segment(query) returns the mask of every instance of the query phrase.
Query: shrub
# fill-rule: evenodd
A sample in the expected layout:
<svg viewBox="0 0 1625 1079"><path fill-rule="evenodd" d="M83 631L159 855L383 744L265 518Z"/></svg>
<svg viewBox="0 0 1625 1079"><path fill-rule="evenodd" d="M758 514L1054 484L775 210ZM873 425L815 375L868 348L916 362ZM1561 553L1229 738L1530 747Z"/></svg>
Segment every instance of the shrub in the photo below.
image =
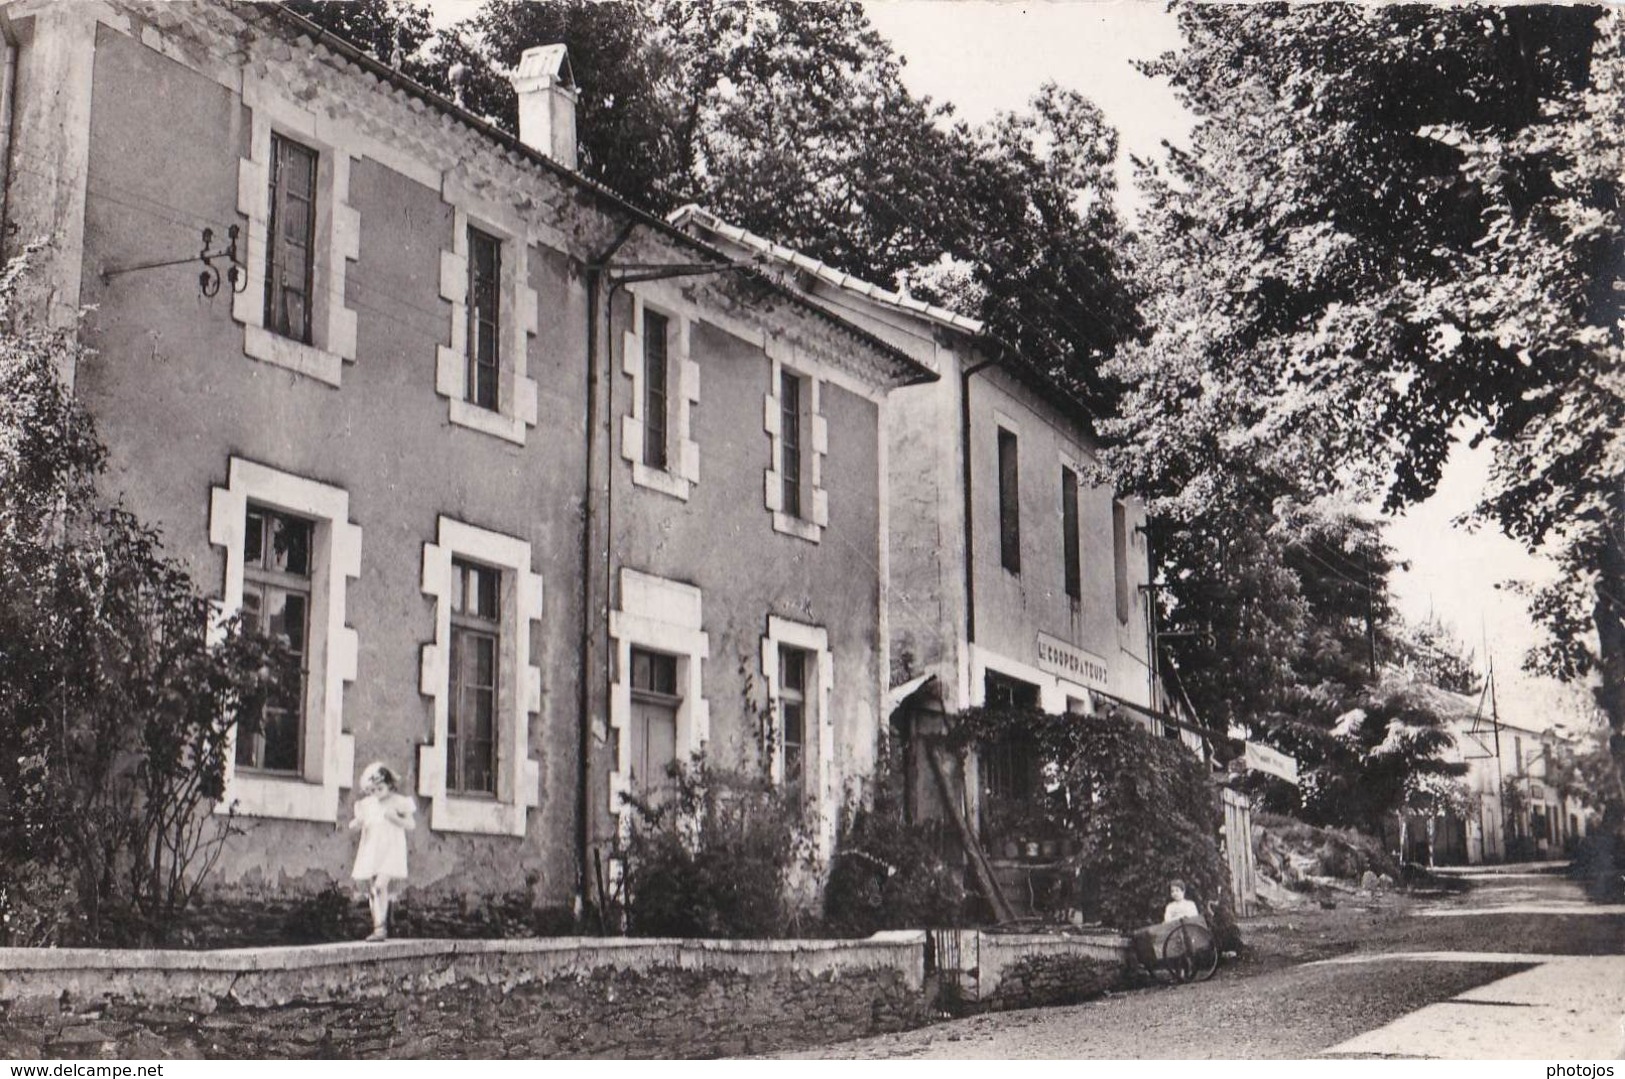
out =
<svg viewBox="0 0 1625 1079"><path fill-rule="evenodd" d="M1015 735L1031 739L1043 773L1033 777L1034 799L1046 802L1049 816L1074 840L1079 852L1074 856L1083 908L1110 926L1127 930L1158 919L1167 900L1169 879L1181 878L1193 899L1213 904L1220 942L1235 943L1227 868L1216 842L1222 821L1217 795L1205 764L1177 742L1153 737L1139 723L1114 712L1100 717L1053 716L1029 708L968 709L954 724L952 740L964 750Z"/></svg>
<svg viewBox="0 0 1625 1079"><path fill-rule="evenodd" d="M780 935L790 919L789 886L791 871L808 860L810 845L800 826L800 809L766 778L718 769L697 756L691 764L670 767L671 783L654 796L626 796L629 821L613 852L622 867L619 899L627 933L636 936L723 937L759 938Z"/></svg>
<svg viewBox="0 0 1625 1079"><path fill-rule="evenodd" d="M837 935L866 936L884 929L952 927L963 924L965 899L962 868L948 863L941 855L948 837L941 821L911 823L905 820L902 771L888 754L883 754L875 772L871 802L855 801L844 814L825 891L824 908L826 928Z"/></svg>
<svg viewBox="0 0 1625 1079"><path fill-rule="evenodd" d="M73 911L52 913L38 890L9 878L4 904L17 923L58 943L128 937L163 939L205 880L231 830L230 815L210 812L222 795L232 719L256 714L277 686L297 681L276 676L291 660L285 648L243 632L235 619L221 626L180 565L164 556L157 534L96 489L107 456L90 419L55 373L76 362L83 351L71 331L19 331L3 318L21 271L15 261L0 279L0 538L0 803L0 864L42 866L59 875Z"/></svg>

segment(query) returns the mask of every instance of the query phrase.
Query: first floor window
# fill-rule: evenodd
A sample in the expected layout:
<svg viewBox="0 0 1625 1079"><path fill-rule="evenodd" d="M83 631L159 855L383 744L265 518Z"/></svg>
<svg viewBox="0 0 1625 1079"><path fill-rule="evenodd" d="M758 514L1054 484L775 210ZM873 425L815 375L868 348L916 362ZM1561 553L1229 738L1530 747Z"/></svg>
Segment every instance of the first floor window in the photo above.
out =
<svg viewBox="0 0 1625 1079"><path fill-rule="evenodd" d="M1112 506L1112 525L1116 612L1119 623L1127 624L1131 611L1131 599L1128 562L1128 531L1126 507L1122 501L1114 499Z"/></svg>
<svg viewBox="0 0 1625 1079"><path fill-rule="evenodd" d="M265 328L308 345L312 340L311 300L313 295L317 180L317 152L280 135L271 135L269 214L267 233L267 255Z"/></svg>
<svg viewBox="0 0 1625 1079"><path fill-rule="evenodd" d="M998 472L998 497L1001 563L1004 568L1018 575L1021 571L1018 440L1014 433L1001 427L997 432Z"/></svg>
<svg viewBox="0 0 1625 1079"><path fill-rule="evenodd" d="M644 434L643 463L651 468L666 470L668 466L668 401L669 397L668 320L662 315L646 311L643 318L644 410Z"/></svg>
<svg viewBox="0 0 1625 1079"><path fill-rule="evenodd" d="M1062 515L1064 584L1066 595L1075 600L1081 598L1081 558L1079 528L1078 486L1077 475L1069 468L1063 467L1061 471L1062 481Z"/></svg>
<svg viewBox="0 0 1625 1079"><path fill-rule="evenodd" d="M782 504L783 512L794 517L802 517L802 379L793 373L784 370L781 374L780 417Z"/></svg>
<svg viewBox="0 0 1625 1079"><path fill-rule="evenodd" d="M485 409L497 410L499 401L501 310L501 241L471 226L468 230L468 266L467 329L468 365L466 395L469 402Z"/></svg>
<svg viewBox="0 0 1625 1079"><path fill-rule="evenodd" d="M499 660L501 628L500 609L500 570L456 559L452 563L451 648L450 662L451 688L447 749L448 755L447 791L463 794L495 794Z"/></svg>
<svg viewBox="0 0 1625 1079"><path fill-rule="evenodd" d="M780 688L779 704L781 713L780 728L783 784L787 790L798 794L803 790L806 761L806 745L808 725L807 690L807 673L810 654L804 650L781 645L779 654Z"/></svg>
<svg viewBox="0 0 1625 1079"><path fill-rule="evenodd" d="M633 786L648 790L663 782L671 765L676 762L676 734L677 714L683 700L677 691L678 662L675 656L633 648L630 653L631 671L631 753L630 770Z"/></svg>
<svg viewBox="0 0 1625 1079"><path fill-rule="evenodd" d="M307 681L314 526L312 521L251 504L247 512L243 549L244 575L242 613L245 628L282 644L288 663L279 674L276 690L255 715L241 717L234 758L239 766L277 772L300 772Z"/></svg>

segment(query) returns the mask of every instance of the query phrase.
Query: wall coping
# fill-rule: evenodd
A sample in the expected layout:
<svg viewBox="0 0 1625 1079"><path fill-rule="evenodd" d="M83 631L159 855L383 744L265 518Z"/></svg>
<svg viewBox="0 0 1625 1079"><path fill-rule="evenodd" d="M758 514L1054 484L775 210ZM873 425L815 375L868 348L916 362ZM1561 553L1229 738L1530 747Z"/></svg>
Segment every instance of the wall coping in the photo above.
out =
<svg viewBox="0 0 1625 1079"><path fill-rule="evenodd" d="M1111 931L1080 933L1013 933L993 932L982 928L979 932L982 941L1015 946L1030 945L1055 945L1069 942L1117 948L1129 948L1132 942L1128 936Z"/></svg>
<svg viewBox="0 0 1625 1079"><path fill-rule="evenodd" d="M923 948L925 931L890 931L863 938L842 939L734 940L679 938L573 937L484 940L460 939L406 939L369 943L360 941L273 947L208 950L71 948L58 949L0 948L0 971L92 971L100 969L233 973L307 969L394 960L469 955L531 955L554 953L672 952L674 960L681 951L738 955L854 952L868 949L906 950Z"/></svg>

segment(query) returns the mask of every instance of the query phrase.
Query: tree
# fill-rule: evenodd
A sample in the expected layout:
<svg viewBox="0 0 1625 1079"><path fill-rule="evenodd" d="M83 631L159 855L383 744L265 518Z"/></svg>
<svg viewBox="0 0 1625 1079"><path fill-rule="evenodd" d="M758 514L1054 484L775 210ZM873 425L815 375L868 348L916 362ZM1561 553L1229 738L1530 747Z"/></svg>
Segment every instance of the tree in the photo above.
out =
<svg viewBox="0 0 1625 1079"><path fill-rule="evenodd" d="M1002 115L981 129L955 122L951 108L912 95L900 80L904 62L870 25L859 3L729 2L722 0L645 0L611 5L578 0L493 0L426 49L429 70L402 69L512 132L518 105L504 76L530 46L558 42L567 44L580 94L577 116L580 170L635 202L663 213L689 202L868 281L916 288L927 299L961 302L1020 355L1100 415L1110 411L1116 390L1099 369L1119 341L1138 329L1114 199L1116 137L1098 109L1075 93L1046 85L1023 112ZM374 1L366 18L341 3L306 2L298 10L385 60L397 37L415 43L420 9ZM379 27L391 16L411 25L396 36ZM451 64L461 64L461 82L451 88ZM959 271L944 288L944 260Z"/></svg>
<svg viewBox="0 0 1625 1079"><path fill-rule="evenodd" d="M230 816L210 813L221 797L232 722L255 714L280 686L297 685L286 649L218 619L178 564L163 557L157 535L96 490L106 455L87 414L65 389L56 372L77 362L81 347L71 331L17 330L7 317L24 265L16 261L0 279L0 566L0 827L0 939L33 944L129 937L164 939L178 913L195 899L230 831Z"/></svg>
<svg viewBox="0 0 1625 1079"><path fill-rule="evenodd" d="M1499 462L1481 514L1531 547L1555 548L1566 577L1531 605L1554 639L1535 660L1568 677L1599 668L1620 764L1625 765L1625 625L1617 598L1624 593L1619 306L1619 136L1621 115L1618 14L1577 7L1191 6L1179 12L1187 47L1152 64L1198 117L1191 149L1141 173L1150 201L1143 250L1149 338L1122 350L1110 372L1130 386L1114 437L1114 471L1133 487L1192 516L1221 511L1239 473L1265 492L1283 483L1303 494L1383 494L1391 508L1427 497L1456 438L1494 438Z"/></svg>

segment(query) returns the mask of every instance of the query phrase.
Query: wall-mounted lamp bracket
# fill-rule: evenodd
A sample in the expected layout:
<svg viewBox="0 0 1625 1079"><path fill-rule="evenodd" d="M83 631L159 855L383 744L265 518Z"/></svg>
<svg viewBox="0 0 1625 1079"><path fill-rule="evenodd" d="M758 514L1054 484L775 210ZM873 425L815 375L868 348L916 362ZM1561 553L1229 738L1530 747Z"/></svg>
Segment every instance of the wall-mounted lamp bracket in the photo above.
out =
<svg viewBox="0 0 1625 1079"><path fill-rule="evenodd" d="M201 246L197 255L112 268L104 268L99 275L105 285L116 277L131 273L199 262L203 267L198 274L198 286L202 295L211 298L219 293L223 277L233 293L240 294L247 289L247 276L238 252L240 227L234 224L227 229L227 245L217 250L210 250L214 245L214 231L208 227L201 230ZM224 275L214 261L223 259L226 263Z"/></svg>

